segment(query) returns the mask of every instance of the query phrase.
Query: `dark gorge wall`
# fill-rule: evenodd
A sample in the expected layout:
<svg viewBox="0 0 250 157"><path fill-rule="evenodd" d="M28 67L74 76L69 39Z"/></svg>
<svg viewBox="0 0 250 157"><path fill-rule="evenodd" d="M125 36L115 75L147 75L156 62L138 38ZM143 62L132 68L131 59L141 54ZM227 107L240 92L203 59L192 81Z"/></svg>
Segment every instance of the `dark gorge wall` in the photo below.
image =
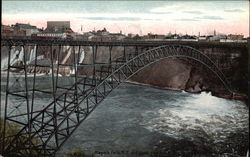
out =
<svg viewBox="0 0 250 157"><path fill-rule="evenodd" d="M212 91L218 95L225 92L223 85L217 77L207 68L191 60L183 59L163 59L147 67L131 78L129 81L153 86L163 88L178 90L184 90L190 92ZM248 49L247 44L217 43L201 43L203 44L195 43L185 44L201 51L212 59L218 66L230 81L234 90L240 93L247 95L248 69ZM73 49L68 46L64 46L59 57L59 63L63 62L70 65L73 61ZM97 48L96 63L109 63L109 47L100 47ZM80 51L84 51L84 60L80 63L87 64L91 64L93 61L93 47L89 46L81 46ZM46 46L38 47L38 56L41 55L45 60L50 58L50 48ZM7 58L8 51L6 47L1 47L1 69L6 68ZM112 60L115 60L124 53L124 47L118 47L112 47ZM93 67L89 66L90 67L82 67L78 68L80 74L90 76L93 72ZM59 72L63 75L67 75L72 67L67 66ZM136 52L135 47L125 47L125 51L127 54ZM26 60L29 60L31 54L30 51L34 47L30 46L25 49L27 53ZM53 62L56 62L56 57L59 50L58 46L53 46L53 52L55 57ZM141 53L153 47L138 47L138 52ZM79 47L75 46L75 52L78 54ZM15 50L20 50L20 47L16 47Z"/></svg>
<svg viewBox="0 0 250 157"><path fill-rule="evenodd" d="M215 74L211 72L208 68L198 63L193 63L189 61L180 59L163 59L140 71L138 74L131 78L131 81L150 85L157 87L178 90L184 90L188 92L197 93L203 91L209 91L224 92L224 87L221 81L217 78Z"/></svg>
<svg viewBox="0 0 250 157"><path fill-rule="evenodd" d="M147 67L131 78L129 81L153 86L163 88L178 90L184 90L190 92L212 91L212 94L222 97L232 97L229 95L223 95L227 93L221 81L217 78L215 74L206 67L201 64L189 59L163 59ZM233 90L241 95L238 99L245 99L247 94L247 85L248 79L247 75L248 59L248 48L246 44L217 44L199 45L190 45L199 50L203 53L210 57L218 66L228 79L232 86ZM97 55L103 62L107 62L107 56L105 61L104 59L108 54L108 50L104 48L100 47ZM113 51L113 60L119 56L123 53L123 47L117 47L111 51ZM130 53L135 51L135 47L126 47L126 53ZM147 49L139 48L139 54Z"/></svg>

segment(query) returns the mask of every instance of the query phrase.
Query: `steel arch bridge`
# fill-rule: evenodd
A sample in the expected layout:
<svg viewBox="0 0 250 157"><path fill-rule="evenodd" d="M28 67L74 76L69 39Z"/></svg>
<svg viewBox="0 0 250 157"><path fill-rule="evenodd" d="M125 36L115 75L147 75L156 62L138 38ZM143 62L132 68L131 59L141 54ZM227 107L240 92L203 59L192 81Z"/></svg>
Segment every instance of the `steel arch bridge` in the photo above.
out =
<svg viewBox="0 0 250 157"><path fill-rule="evenodd" d="M57 86L59 66L62 66L57 59L56 65L53 61L54 60L52 44L50 48L51 59L50 57L51 64L47 67L51 68L52 90L49 94L51 94L52 99L43 109L36 111L33 110L33 106L36 92L49 92L36 89L35 85L36 77L36 68L40 66L45 66L37 64L37 54L35 58L35 63L28 64L24 61L22 66L14 66L10 64L11 49L14 44L9 42L9 53L7 75L6 95L3 140L3 154L9 156L15 155L46 156L54 156L56 152L64 143L76 129L87 117L109 94L113 90L118 87L120 83L124 82L137 73L146 67L164 58L185 58L196 61L206 67L217 76L227 90L232 93L230 84L225 76L211 59L201 52L189 46L177 45L164 45L152 48L140 54L136 53L124 54L112 61L110 56L108 64L92 64L89 66L93 66L93 75L89 77L82 77L78 75L78 66L80 66L77 61L80 55L76 55L74 46L73 53L74 62L72 65L75 71L74 77L74 83L69 87ZM24 90L21 92L11 90L9 85L11 69L21 69L24 73ZM10 96L16 96L24 99L28 110L21 114L11 114L8 108ZM7 136L5 132L7 124L13 122L18 124L20 128L18 132ZM28 87L28 75L27 69L31 66L35 68L33 75L33 85L30 91ZM18 43L24 48L25 44L19 41ZM93 53L94 57L97 49L93 47ZM59 54L62 48L59 47ZM24 58L27 57L24 52ZM36 43L38 47L40 45Z"/></svg>

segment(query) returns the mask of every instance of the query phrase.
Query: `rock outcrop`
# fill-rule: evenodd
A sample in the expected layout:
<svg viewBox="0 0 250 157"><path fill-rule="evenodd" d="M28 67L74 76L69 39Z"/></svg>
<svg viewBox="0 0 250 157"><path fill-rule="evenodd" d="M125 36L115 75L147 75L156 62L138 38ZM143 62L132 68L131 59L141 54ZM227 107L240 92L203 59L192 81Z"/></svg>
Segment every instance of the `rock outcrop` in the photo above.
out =
<svg viewBox="0 0 250 157"><path fill-rule="evenodd" d="M134 82L151 85L157 87L178 90L184 90L188 92L197 93L203 91L207 91L212 89L215 90L223 90L223 86L221 82L209 71L204 67L203 66L199 66L196 64L193 65L189 63L185 60L177 59L163 59L147 67L131 78L131 81Z"/></svg>

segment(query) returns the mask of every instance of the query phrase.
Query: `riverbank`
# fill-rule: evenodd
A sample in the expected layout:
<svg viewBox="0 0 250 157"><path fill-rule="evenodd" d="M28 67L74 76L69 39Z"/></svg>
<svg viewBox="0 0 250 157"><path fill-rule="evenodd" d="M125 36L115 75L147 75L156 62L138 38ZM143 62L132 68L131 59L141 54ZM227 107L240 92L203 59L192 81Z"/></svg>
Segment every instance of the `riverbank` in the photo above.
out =
<svg viewBox="0 0 250 157"><path fill-rule="evenodd" d="M211 95L214 96L221 98L229 99L234 100L239 100L245 102L247 104L248 100L248 96L244 94L236 93L231 94L227 93L222 93L210 91L205 90L197 92L192 92L184 90L178 89L178 88L162 87L148 84L136 82L136 81L127 80L126 83L129 83L138 85L142 85L151 87L161 89L171 90L178 91L184 91L190 93L196 93L207 92L211 92Z"/></svg>

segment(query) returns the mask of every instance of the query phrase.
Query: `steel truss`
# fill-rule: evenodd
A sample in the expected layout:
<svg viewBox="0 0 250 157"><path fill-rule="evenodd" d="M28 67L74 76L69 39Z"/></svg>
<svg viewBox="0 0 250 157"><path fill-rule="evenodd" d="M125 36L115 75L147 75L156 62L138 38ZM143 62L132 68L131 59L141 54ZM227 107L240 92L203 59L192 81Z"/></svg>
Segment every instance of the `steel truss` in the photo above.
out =
<svg viewBox="0 0 250 157"><path fill-rule="evenodd" d="M79 63L79 56L82 45L73 45L73 53L71 56L71 63L66 63L62 64L59 60L63 45L58 45L50 44L49 48L50 54L50 64L46 65L41 65L37 63L38 51L42 46L35 43L36 49L35 59L31 64L27 64L26 47L21 41L19 44L8 41L9 49L7 76L6 95L3 136L4 136L3 145L3 154L9 156L16 156L14 155L24 156L28 154L31 156L54 156L56 152L70 136L74 131L87 117L109 94L112 90L119 86L119 84L127 80L144 68L161 59L168 58L187 58L199 62L213 72L221 81L227 90L232 93L231 88L226 78L213 61L201 52L191 47L178 45L167 45L151 48L147 51L141 50L140 53L137 47L135 53L126 53L125 47L122 55L116 59L112 59L112 46L109 46L109 61L106 63L97 63L96 60L98 45L92 46L92 64L83 64ZM37 68L46 67L50 69L51 86L50 90L37 88ZM60 85L59 77L59 68L62 66L69 66L73 68L75 72L72 78L74 82L70 85ZM13 46L19 46L23 48L24 52L22 66L17 66L11 65L11 51ZM18 89L10 87L11 78L10 73L16 70L23 73L24 85ZM35 95L38 93L43 93L50 96L50 102L43 108L39 110L35 110ZM13 114L8 107L11 105L9 100L14 97L20 99L27 108L20 113ZM6 125L9 123L15 123L20 126L20 130L16 133L6 137ZM80 67L90 66L93 67L93 73L89 76L79 75ZM34 69L32 79L29 81L27 70L31 65Z"/></svg>

